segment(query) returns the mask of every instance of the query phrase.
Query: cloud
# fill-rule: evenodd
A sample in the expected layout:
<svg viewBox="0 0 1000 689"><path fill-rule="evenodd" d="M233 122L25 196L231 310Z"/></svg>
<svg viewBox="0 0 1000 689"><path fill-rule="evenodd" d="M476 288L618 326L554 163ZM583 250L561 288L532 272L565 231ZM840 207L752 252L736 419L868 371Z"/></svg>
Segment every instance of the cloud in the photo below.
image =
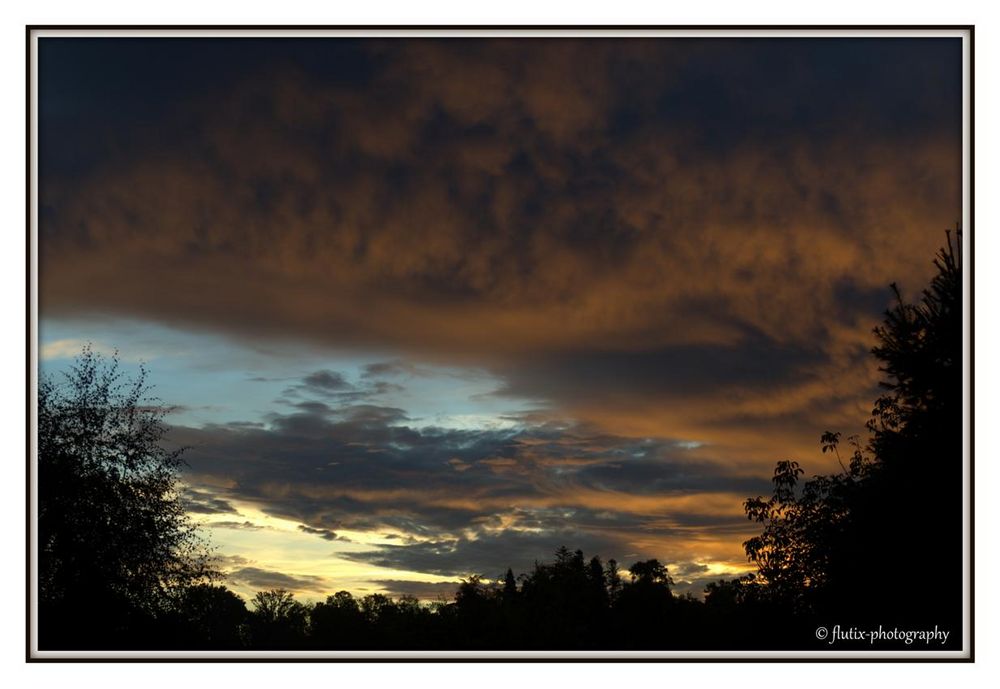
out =
<svg viewBox="0 0 1000 689"><path fill-rule="evenodd" d="M114 354L114 350L103 345L83 341L76 339L61 339L42 344L40 351L40 357L43 361L54 359L69 359L77 356L88 346L96 353L106 356L110 356Z"/></svg>
<svg viewBox="0 0 1000 689"><path fill-rule="evenodd" d="M301 531L308 534L318 535L325 540L331 541L338 540L349 540L340 536L335 532L328 529L319 529L300 524L297 528Z"/></svg>
<svg viewBox="0 0 1000 689"><path fill-rule="evenodd" d="M83 174L45 179L41 232L40 305L47 317L109 313L231 333L251 342L292 340L390 355L352 382L334 370L316 370L288 388L288 402L315 416L337 399L380 406L378 396L397 391L385 377L419 374L421 361L485 369L505 381L504 393L534 397L543 408L625 435L656 435L709 443L717 459L763 466L778 454L810 452L826 428L861 428L879 379L868 355L872 328L895 280L912 293L930 276L932 250L962 211L958 42L846 42L823 47L810 42L542 41L425 41L334 43L367 76L357 81L295 49L268 71L250 57L245 75L221 57L229 76L212 95L178 99L169 115L189 124L188 136L177 140L142 139L112 147Z"/></svg>
<svg viewBox="0 0 1000 689"><path fill-rule="evenodd" d="M122 361L133 363L149 361L163 356L163 351L154 351L146 346L139 350L131 349L122 353L116 348L101 342L96 342L74 338L64 338L40 343L39 356L41 361L45 362L62 359L73 359L77 357L86 349L96 354L109 358L116 357Z"/></svg>
<svg viewBox="0 0 1000 689"><path fill-rule="evenodd" d="M583 549L587 557L598 553L621 557L621 544L613 539L568 529L561 532L543 534L508 532L485 536L472 540L463 538L406 545L384 545L369 551L345 553L342 557L379 566L449 576L483 575L489 578L501 578L508 567L517 572L530 572L535 561L548 563L560 546Z"/></svg>
<svg viewBox="0 0 1000 689"><path fill-rule="evenodd" d="M430 582L392 579L383 579L372 581L383 588L386 594L393 597L412 596L422 600L430 600L435 601L443 599L449 601L453 599L459 585L460 581L448 582Z"/></svg>
<svg viewBox="0 0 1000 689"><path fill-rule="evenodd" d="M199 514L224 514L231 513L235 514L239 512L227 501L214 495L208 491L200 490L187 486L182 493L181 502L184 508L187 512Z"/></svg>
<svg viewBox="0 0 1000 689"><path fill-rule="evenodd" d="M521 422L511 428L473 430L411 427L396 409L346 404L314 413L273 414L265 428L236 423L196 428L173 426L171 441L189 447L187 481L213 487L204 491L219 500L249 502L271 516L299 522L298 530L332 541L346 540L338 532L346 530L378 534L387 544L338 553L339 557L382 567L455 576L530 567L535 558L544 562L561 544L620 560L635 552L672 561L700 558L723 563L743 560L739 545L753 530L742 513L743 499L770 491L767 479L705 459L689 460L690 444L665 438L628 438L577 424ZM260 528L251 522L211 523L220 528Z"/></svg>
<svg viewBox="0 0 1000 689"><path fill-rule="evenodd" d="M314 392L326 393L352 389L352 385L346 381L340 373L327 370L322 370L311 373L302 380L304 386Z"/></svg>
<svg viewBox="0 0 1000 689"><path fill-rule="evenodd" d="M673 577L682 578L689 577L695 574L702 574L708 571L709 567L707 565L698 563L682 563L670 567L670 573Z"/></svg>
<svg viewBox="0 0 1000 689"><path fill-rule="evenodd" d="M398 360L371 363L364 366L362 376L365 378L375 378L408 375L413 376L421 375L424 370L410 362Z"/></svg>
<svg viewBox="0 0 1000 689"><path fill-rule="evenodd" d="M242 522L236 521L213 521L206 524L209 528L233 529L240 530L248 530L253 531L268 530L274 527L254 523L247 520Z"/></svg>
<svg viewBox="0 0 1000 689"><path fill-rule="evenodd" d="M329 413L348 413L363 414L365 409L375 408L367 403L377 402L379 398L387 394L403 392L405 388L401 385L383 380L374 380L367 366L358 384L351 384L341 373L328 370L321 370L310 373L284 389L278 402L292 405L306 412L318 414ZM348 410L348 403L354 403L353 410ZM322 401L309 398L322 397Z"/></svg>
<svg viewBox="0 0 1000 689"><path fill-rule="evenodd" d="M800 69L783 68L772 44L585 41L532 43L406 41L391 45L373 42L354 48L372 69L364 85L335 83L291 66L230 81L221 98L187 100L193 131L186 141L148 142L107 157L84 178L45 184L41 304L47 314L101 310L275 338L288 333L325 344L402 348L430 354L511 356L521 351L740 343L752 331L781 344L822 337L841 306L840 285L879 290L892 280L927 276L929 252L960 213L960 122L942 93L956 93L957 76L938 66L957 56L958 44L852 45L827 53L807 44L787 45ZM844 83L833 62L858 78ZM817 88L827 78L839 91Z"/></svg>
<svg viewBox="0 0 1000 689"><path fill-rule="evenodd" d="M245 566L227 573L227 578L235 582L242 583L259 590L264 590L280 588L296 591L302 590L324 592L327 587L327 581L322 577L311 575L295 575L249 566Z"/></svg>
<svg viewBox="0 0 1000 689"><path fill-rule="evenodd" d="M252 564L253 560L241 555L216 555L214 559L220 567L227 569L237 568Z"/></svg>

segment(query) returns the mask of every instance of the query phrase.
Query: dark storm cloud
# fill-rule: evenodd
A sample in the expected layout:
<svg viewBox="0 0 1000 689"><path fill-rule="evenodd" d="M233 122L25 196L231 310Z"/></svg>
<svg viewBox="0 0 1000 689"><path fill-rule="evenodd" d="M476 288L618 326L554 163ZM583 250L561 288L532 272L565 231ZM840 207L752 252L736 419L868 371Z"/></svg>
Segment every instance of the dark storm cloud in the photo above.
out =
<svg viewBox="0 0 1000 689"><path fill-rule="evenodd" d="M742 456L773 457L776 452L810 452L816 448L817 427L858 427L869 411L870 400L877 396L877 373L870 357L870 327L875 319L867 319L830 337L785 344L759 335L748 336L738 343L716 344L683 344L629 351L579 349L570 351L522 355L517 361L492 367L493 373L505 383L493 394L512 399L531 399L567 415L630 435L662 435L667 428L674 437L712 446L709 453L719 460ZM789 432L804 432L790 443Z"/></svg>
<svg viewBox="0 0 1000 689"><path fill-rule="evenodd" d="M650 395L685 398L695 395L782 384L809 377L810 373L826 362L826 357L816 344L783 345L762 337L747 337L738 344L679 345L639 351L585 350L522 357L508 368L498 367L495 371L507 384L495 394L518 398L562 400L597 395L646 397Z"/></svg>
<svg viewBox="0 0 1000 689"><path fill-rule="evenodd" d="M332 413L335 410L325 403L310 400L296 403L293 406L308 414L321 415Z"/></svg>
<svg viewBox="0 0 1000 689"><path fill-rule="evenodd" d="M384 567L449 576L483 575L489 578L501 578L508 567L518 573L531 571L535 562L548 562L552 560L556 550L562 546L582 549L588 558L598 553L607 558L623 558L623 547L620 541L576 530L566 530L561 532L546 534L511 532L482 536L476 540L456 539L407 545L384 545L372 551L344 553L342 557ZM654 556L647 553L639 553L636 560Z"/></svg>
<svg viewBox="0 0 1000 689"><path fill-rule="evenodd" d="M236 568L252 564L252 560L240 555L217 555L212 559L220 566L227 569Z"/></svg>
<svg viewBox="0 0 1000 689"><path fill-rule="evenodd" d="M374 380L374 376L366 370L357 386L347 381L341 373L327 370L320 370L306 375L293 384L285 388L279 402L289 404L305 412L313 414L344 413L346 405L354 403L353 413L360 414L372 406L364 403L377 401L379 397L390 393L403 392L404 386L383 380ZM309 398L304 401L295 401L311 396L320 396L324 401Z"/></svg>
<svg viewBox="0 0 1000 689"><path fill-rule="evenodd" d="M61 131L100 149L100 155L47 164L41 211L40 304L46 316L112 313L236 333L403 352L408 359L491 368L507 380L507 390L543 398L563 414L631 435L665 435L725 445L726 459L751 447L757 458L814 447L816 427L859 427L877 381L867 357L871 329L892 280L913 291L929 273L931 251L961 212L960 43L956 40L448 40L269 42L77 42L41 40L43 158L76 155ZM390 388L349 387L341 375L328 370L296 385L367 403ZM402 373L388 361L370 366L362 379ZM797 428L807 418L810 431L790 441L776 429ZM315 399L303 412L321 413Z"/></svg>
<svg viewBox="0 0 1000 689"><path fill-rule="evenodd" d="M687 578L695 574L702 574L709 570L708 565L693 563L681 563L681 564L671 567L670 570L671 575L676 578Z"/></svg>
<svg viewBox="0 0 1000 689"><path fill-rule="evenodd" d="M345 380L343 376L338 372L326 370L320 370L312 373L306 376L302 382L303 386L313 392L327 393L353 389L353 386Z"/></svg>
<svg viewBox="0 0 1000 689"><path fill-rule="evenodd" d="M927 132L953 123L960 84L954 77L961 59L957 41L917 39L804 39L787 38L666 41L630 40L631 48L607 51L607 57L591 62L618 88L608 107L608 126L621 136L639 132L651 114L674 123L696 123L704 145L729 146L749 136L778 136L784 131L806 129L818 134L832 124L854 119L858 128L888 136L903 131ZM394 68L400 57L422 52L418 41L361 39L299 40L249 38L221 40L117 38L113 40L44 38L40 41L42 120L51 161L76 169L101 160L112 132L127 132L132 138L151 137L140 122L173 122L180 104L209 99L224 85L285 69L346 93L362 92ZM501 70L522 70L511 52L532 52L525 41L447 40L454 59L479 70L492 58ZM465 84L443 85L468 98L464 109L472 112L490 96L460 93ZM175 136L190 133L191 121L180 120L169 133ZM77 136L70 125L105 136ZM382 94L385 105L406 94ZM935 99L920 88L924 82L934 88ZM559 51L541 48L535 40L536 52L553 54ZM450 98L449 104L462 110L459 98ZM434 66L425 57L416 67Z"/></svg>
<svg viewBox="0 0 1000 689"><path fill-rule="evenodd" d="M374 583L382 587L388 595L395 597L406 596L412 596L422 600L452 600L460 583L459 581L451 582L428 582L390 579L374 580Z"/></svg>
<svg viewBox="0 0 1000 689"><path fill-rule="evenodd" d="M268 530L273 527L258 524L248 521L213 521L206 525L210 528L217 528L243 530L257 531L262 530Z"/></svg>
<svg viewBox="0 0 1000 689"><path fill-rule="evenodd" d="M268 48L263 43L186 43L163 104L147 85L132 97L136 108L190 127L185 136L150 135L127 119L104 134L105 152L87 175L51 176L43 190L42 307L50 313L95 309L262 334L297 336L329 343L391 345L482 356L532 349L591 347L632 350L636 343L740 343L749 327L780 343L820 335L845 278L862 291L919 271L942 227L952 224L959 209L958 41L816 41L319 41L308 49ZM47 85L42 106L44 122L73 122L75 138L85 139L78 110L115 110L119 91L104 87L83 95L71 81L102 79L131 87L147 63L152 79L166 79L176 47L167 42L158 58L151 45L43 42L43 82L65 85L72 98ZM179 86L200 49L221 81L213 90ZM282 56L264 68L261 54L236 64L256 49ZM319 70L324 49L343 64ZM927 237L901 243L898 233L924 231Z"/></svg>
<svg viewBox="0 0 1000 689"><path fill-rule="evenodd" d="M249 566L245 566L227 573L226 577L235 582L242 583L259 590L264 590L280 588L288 590L305 590L324 591L327 585L326 580L322 577L310 575L295 575Z"/></svg>
<svg viewBox="0 0 1000 689"><path fill-rule="evenodd" d="M547 423L502 430L462 430L404 425L398 409L370 406L326 409L320 414L273 415L266 429L238 424L172 428L171 441L188 446L189 482L205 484L204 496L257 504L266 514L299 522L299 530L331 541L343 540L338 529L379 533L395 542L340 556L380 566L453 576L508 567L526 568L536 559L545 560L560 544L622 559L628 554L661 555L666 542L672 542L675 557L718 556L717 543L690 544L694 530L710 529L722 539L742 539L749 532L740 504L747 496L768 492L768 482L709 461L687 459L687 445L667 439L619 437L578 425ZM212 523L220 528L254 528L249 522Z"/></svg>
<svg viewBox="0 0 1000 689"><path fill-rule="evenodd" d="M463 577L475 574L501 580L508 567L517 575L531 572L535 563L551 563L557 549L568 544L577 544L587 560L596 554L605 562L615 558L627 579L627 570L633 563L663 555L647 550L627 551L620 541L570 530L548 534L514 533L510 532L487 536L474 541L459 539L405 546L382 546L369 552L347 553L344 557L385 567L432 573L437 575ZM705 576L710 567L702 563L667 561L665 565L675 582L675 590L679 593L689 592L700 597L706 584L721 577ZM431 590L417 597L431 598L445 584L434 584ZM400 585L391 589L399 593L411 593L415 589Z"/></svg>
<svg viewBox="0 0 1000 689"><path fill-rule="evenodd" d="M237 511L229 502L211 494L210 492L200 490L190 487L185 487L180 501L187 512L202 514L214 514L237 513Z"/></svg>
<svg viewBox="0 0 1000 689"><path fill-rule="evenodd" d="M267 430L215 425L200 429L174 427L171 438L191 448L187 454L191 480L225 477L238 485L226 492L234 498L263 501L262 509L282 517L299 519L310 528L372 528L376 523L409 531L456 531L500 511L513 513L525 528L552 528L566 520L560 515L544 524L545 507L582 507L574 516L576 523L587 523L587 514L603 510L578 503L572 491L581 488L622 493L621 510L629 510L627 496L679 495L706 492L759 493L768 489L767 481L736 473L709 462L684 460L686 450L669 441L634 440L603 435L529 428L512 431L473 431L388 425L397 419L392 415L333 420L325 416L294 414L279 418ZM521 500L532 505L534 511L519 513L515 508Z"/></svg>
<svg viewBox="0 0 1000 689"><path fill-rule="evenodd" d="M325 398L356 398L363 397L363 393L359 391L338 372L327 370L319 370L308 374L297 380L283 391L283 397L289 400L293 400L308 396L319 396ZM301 403L297 406L307 404L318 405L323 404L312 400L306 403Z"/></svg>
<svg viewBox="0 0 1000 689"><path fill-rule="evenodd" d="M365 378L373 378L403 376L415 376L424 374L421 368L412 363L398 360L371 363L364 366L362 376Z"/></svg>
<svg viewBox="0 0 1000 689"><path fill-rule="evenodd" d="M329 541L340 540L346 540L335 532L328 529L318 529L304 525L299 525L298 529L303 532L309 534L317 535L324 539Z"/></svg>

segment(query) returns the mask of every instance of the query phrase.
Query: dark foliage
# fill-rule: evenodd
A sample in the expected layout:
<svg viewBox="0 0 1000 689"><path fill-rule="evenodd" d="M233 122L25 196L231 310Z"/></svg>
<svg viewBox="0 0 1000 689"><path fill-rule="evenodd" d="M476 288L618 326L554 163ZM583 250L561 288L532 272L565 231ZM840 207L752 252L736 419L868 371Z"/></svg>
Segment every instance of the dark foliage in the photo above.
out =
<svg viewBox="0 0 1000 689"><path fill-rule="evenodd" d="M905 303L896 284L891 287L897 301L874 332L879 343L871 350L886 378L881 384L885 392L876 400L867 427L867 441L855 435L848 439L852 451L846 466L840 454L841 433L826 432L821 439L822 451L835 453L843 470L838 474L815 477L798 486L803 471L795 461L779 462L774 475L774 493L769 499L757 498L746 501L747 517L764 525L762 534L745 542L746 555L757 565L756 594L786 608L795 619L854 625L941 626L952 630L958 643L962 606L962 299L961 234L956 232L934 259L937 273L916 304Z"/></svg>
<svg viewBox="0 0 1000 689"><path fill-rule="evenodd" d="M171 646L181 645L196 649L240 649L248 643L253 628L250 624L251 618L243 599L223 586L207 584L194 585L176 591L171 613L167 618L176 630Z"/></svg>
<svg viewBox="0 0 1000 689"><path fill-rule="evenodd" d="M147 398L144 369L135 380L127 380L119 370L117 357L107 361L87 347L63 379L42 378L38 392L38 561L40 641L42 648L84 644L128 647L137 629L153 626L171 610L171 592L211 577L209 554L186 516L178 495L179 451L167 451L161 442L165 433L164 412L157 400Z"/></svg>

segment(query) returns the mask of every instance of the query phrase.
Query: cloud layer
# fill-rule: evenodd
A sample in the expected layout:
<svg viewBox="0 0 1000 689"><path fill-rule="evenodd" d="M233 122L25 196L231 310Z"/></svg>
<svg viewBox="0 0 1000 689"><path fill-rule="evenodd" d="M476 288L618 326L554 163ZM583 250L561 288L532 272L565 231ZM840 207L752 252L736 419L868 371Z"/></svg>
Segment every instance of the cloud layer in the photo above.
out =
<svg viewBox="0 0 1000 689"><path fill-rule="evenodd" d="M350 552L358 561L450 576L529 564L563 543L607 556L667 556L677 563L734 562L745 530L740 501L765 490L770 467L776 459L813 453L824 429L857 430L869 411L878 377L867 351L893 280L911 295L930 276L932 252L961 215L961 54L958 40L574 40L422 40L94 42L42 39L40 124L42 165L39 300L45 318L119 317L223 334L243 342L304 343L323 349L386 354L356 381L329 367L290 381L267 418L175 428L176 441L191 446L192 512L229 513L233 501L251 501L334 545L342 529L398 534L398 542ZM501 382L491 397L526 403L504 428L452 429L417 424L410 410L381 402L427 364L485 370Z"/></svg>
<svg viewBox="0 0 1000 689"><path fill-rule="evenodd" d="M855 44L828 55L811 44L692 44L682 41L539 41L527 47L515 41L402 41L359 45L357 55L370 67L364 83L344 83L287 62L231 81L218 92L165 104L173 120L191 123L185 137L165 140L128 128L129 149L111 145L85 177L48 179L43 192L41 304L47 314L93 309L261 334L480 357L583 347L629 351L674 345L737 344L756 334L782 344L825 337L829 329L853 325L852 305L877 303L888 282L927 274L930 251L960 214L960 124L946 101L939 105L933 87L954 88L953 78L929 59L949 54L944 44ZM919 86L905 70L915 58L924 69ZM903 80L894 97L881 92L891 78ZM782 64L783 58L806 61L798 70Z"/></svg>
<svg viewBox="0 0 1000 689"><path fill-rule="evenodd" d="M331 550L338 557L387 569L454 577L479 574L495 578L509 567L526 572L535 560L546 561L561 544L625 562L655 556L677 563L709 562L738 568L742 559L736 546L754 530L742 514L742 499L768 491L767 478L697 456L691 443L663 438L633 438L606 433L595 427L522 418L511 428L471 430L412 425L400 410L344 400L337 406L288 405L290 413L273 413L265 425L238 423L172 428L171 441L187 447L188 482L202 487L190 500L196 511L221 513L232 504L255 504L265 515L299 523L298 530L332 543L353 541L339 532L377 535L378 544ZM213 528L269 528L236 519L210 522Z"/></svg>

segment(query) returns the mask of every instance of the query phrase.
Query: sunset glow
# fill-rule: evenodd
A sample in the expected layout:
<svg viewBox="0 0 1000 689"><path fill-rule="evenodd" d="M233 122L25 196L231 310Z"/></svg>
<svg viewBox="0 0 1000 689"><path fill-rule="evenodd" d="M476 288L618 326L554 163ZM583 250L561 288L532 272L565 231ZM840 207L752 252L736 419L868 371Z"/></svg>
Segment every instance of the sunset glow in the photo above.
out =
<svg viewBox="0 0 1000 689"><path fill-rule="evenodd" d="M156 396L170 407L168 443L185 450L185 506L216 550L229 587L248 600L259 590L283 587L312 602L341 590L450 599L461 578L525 572L562 545L623 564L654 558L667 565L677 592L701 596L707 583L751 571L742 543L761 530L745 516L744 500L769 493L775 461L796 458L810 475L837 470L837 457L819 450L823 431L862 432L879 391L872 332L892 301L891 282L912 299L935 272L930 257L962 216L961 40L957 39L786 39L302 39L41 39L39 43L39 351L41 373L60 375L84 346L120 358L126 373L145 363Z"/></svg>

